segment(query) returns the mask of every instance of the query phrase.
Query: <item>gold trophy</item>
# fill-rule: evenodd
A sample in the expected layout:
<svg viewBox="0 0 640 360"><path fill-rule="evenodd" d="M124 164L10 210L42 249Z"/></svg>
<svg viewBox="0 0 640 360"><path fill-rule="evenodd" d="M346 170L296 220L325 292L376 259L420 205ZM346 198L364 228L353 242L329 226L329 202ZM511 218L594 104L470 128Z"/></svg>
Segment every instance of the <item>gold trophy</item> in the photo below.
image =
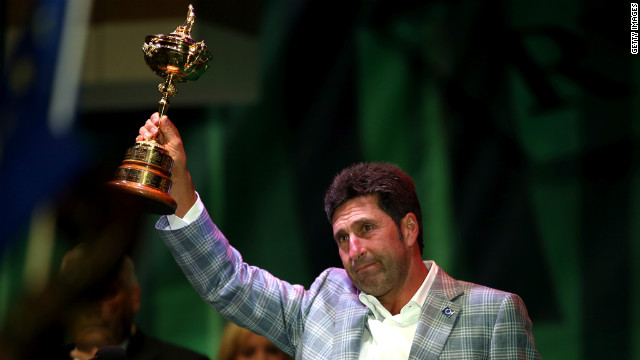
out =
<svg viewBox="0 0 640 360"><path fill-rule="evenodd" d="M187 19L183 26L178 26L176 30L168 35L159 34L146 36L142 49L146 63L154 73L162 77L165 81L159 84L159 90L162 94L158 111L160 118L167 113L170 98L178 92L174 83L193 81L199 78L207 69L212 57L203 41L195 43L190 35L195 18L193 5L189 5ZM161 214L173 214L177 206L176 201L169 196L171 185L170 177L173 160L163 146L154 140L137 141L135 145L128 149L122 164L117 170L113 180L107 183L107 185L143 201L143 207L148 211Z"/></svg>

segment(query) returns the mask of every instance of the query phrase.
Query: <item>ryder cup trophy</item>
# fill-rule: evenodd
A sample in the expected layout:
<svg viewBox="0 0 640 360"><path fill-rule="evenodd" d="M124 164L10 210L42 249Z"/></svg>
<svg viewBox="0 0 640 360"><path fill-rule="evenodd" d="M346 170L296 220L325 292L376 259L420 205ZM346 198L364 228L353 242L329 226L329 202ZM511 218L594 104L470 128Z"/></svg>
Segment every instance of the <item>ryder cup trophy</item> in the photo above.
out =
<svg viewBox="0 0 640 360"><path fill-rule="evenodd" d="M175 83L193 81L199 78L207 69L212 57L203 40L197 43L193 41L190 34L195 18L193 6L189 5L187 20L183 26L178 26L176 30L168 35L159 34L146 36L142 49L146 63L152 71L163 78L165 82L159 83L159 90L162 95L158 110L160 117L166 114L169 106L170 98L177 93ZM113 180L107 183L107 185L143 201L143 207L148 211L161 214L170 214L174 212L177 206L176 201L168 195L172 186L170 178L173 160L163 146L155 140L137 141L134 146L128 149L122 164L117 170Z"/></svg>

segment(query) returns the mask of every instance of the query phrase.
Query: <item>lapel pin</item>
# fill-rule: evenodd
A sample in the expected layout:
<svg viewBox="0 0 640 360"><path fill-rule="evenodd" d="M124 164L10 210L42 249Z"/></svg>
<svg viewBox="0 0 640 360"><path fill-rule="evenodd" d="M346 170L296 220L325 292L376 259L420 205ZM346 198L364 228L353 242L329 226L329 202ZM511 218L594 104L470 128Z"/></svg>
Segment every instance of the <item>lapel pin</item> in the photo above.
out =
<svg viewBox="0 0 640 360"><path fill-rule="evenodd" d="M447 306L442 311L442 313L448 317L451 317L455 312L454 310Z"/></svg>

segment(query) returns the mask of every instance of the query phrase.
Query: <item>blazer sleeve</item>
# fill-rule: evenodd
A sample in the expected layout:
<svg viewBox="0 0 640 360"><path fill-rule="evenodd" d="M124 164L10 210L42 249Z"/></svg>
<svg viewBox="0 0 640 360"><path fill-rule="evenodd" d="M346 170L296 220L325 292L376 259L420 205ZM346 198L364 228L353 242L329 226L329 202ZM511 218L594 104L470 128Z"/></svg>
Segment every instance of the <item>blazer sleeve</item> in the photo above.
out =
<svg viewBox="0 0 640 360"><path fill-rule="evenodd" d="M495 325L492 334L489 357L491 359L541 359L536 349L532 329L532 324L523 301L518 295L512 294L508 294L501 303L497 316Z"/></svg>
<svg viewBox="0 0 640 360"><path fill-rule="evenodd" d="M303 331L306 311L315 294L313 287L308 291L299 285L292 285L277 278L265 270L244 263L240 253L231 246L223 234L211 220L205 209L197 220L186 226L177 230L169 230L167 217L162 217L155 226L160 235L188 280L203 299L227 319L267 338L287 353L292 355Z"/></svg>

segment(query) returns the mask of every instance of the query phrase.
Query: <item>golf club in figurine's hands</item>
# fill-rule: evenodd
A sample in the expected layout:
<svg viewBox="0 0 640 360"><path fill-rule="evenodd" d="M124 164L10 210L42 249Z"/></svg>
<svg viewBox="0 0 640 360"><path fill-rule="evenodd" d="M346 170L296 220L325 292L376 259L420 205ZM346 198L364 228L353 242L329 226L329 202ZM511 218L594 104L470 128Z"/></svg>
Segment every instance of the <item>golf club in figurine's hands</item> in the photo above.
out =
<svg viewBox="0 0 640 360"><path fill-rule="evenodd" d="M177 94L176 83L193 81L199 78L207 69L212 58L204 41L194 42L191 36L191 29L194 23L195 15L193 6L190 4L186 22L168 35L159 34L146 36L142 49L146 63L152 71L164 79L158 87L162 97L158 104L158 111L160 118L167 113L171 98ZM171 187L171 171L173 160L168 153L158 141L152 139L138 141L127 150L122 164L117 170L113 180L107 183L107 185L142 202L142 207L147 211L160 214L173 214L177 206L176 202L169 194Z"/></svg>

